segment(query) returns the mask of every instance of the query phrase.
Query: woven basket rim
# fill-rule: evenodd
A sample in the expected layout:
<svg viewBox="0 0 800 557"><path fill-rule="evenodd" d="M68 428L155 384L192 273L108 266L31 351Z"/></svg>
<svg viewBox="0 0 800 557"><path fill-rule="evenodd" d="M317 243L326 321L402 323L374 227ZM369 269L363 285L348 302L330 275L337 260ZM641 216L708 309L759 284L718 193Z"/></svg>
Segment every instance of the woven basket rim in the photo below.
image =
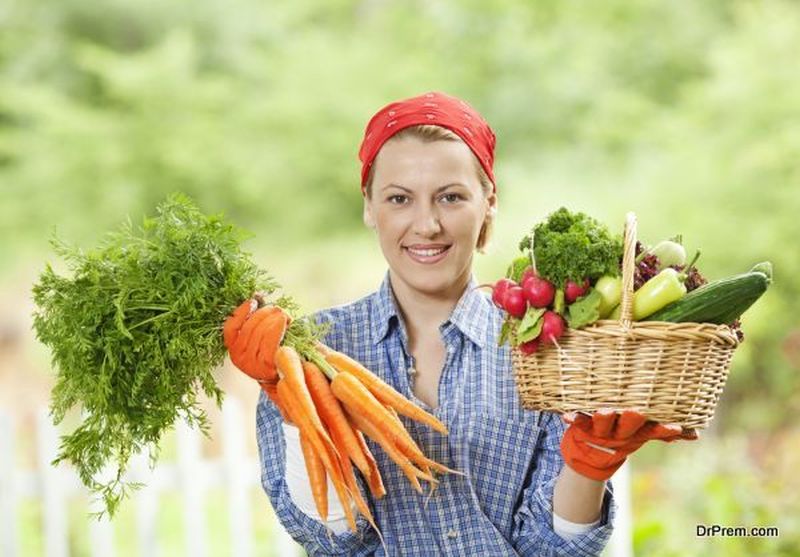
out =
<svg viewBox="0 0 800 557"><path fill-rule="evenodd" d="M710 323L651 321L632 322L628 325L622 325L619 321L604 319L595 322L583 328L568 330L569 333L612 334L616 336L627 334L631 336L637 336L637 333L645 333L645 337L647 332L659 332L668 337L675 337L670 340L687 340L693 337L700 339L713 340L721 344L733 346L738 346L740 342L737 336L729 326Z"/></svg>

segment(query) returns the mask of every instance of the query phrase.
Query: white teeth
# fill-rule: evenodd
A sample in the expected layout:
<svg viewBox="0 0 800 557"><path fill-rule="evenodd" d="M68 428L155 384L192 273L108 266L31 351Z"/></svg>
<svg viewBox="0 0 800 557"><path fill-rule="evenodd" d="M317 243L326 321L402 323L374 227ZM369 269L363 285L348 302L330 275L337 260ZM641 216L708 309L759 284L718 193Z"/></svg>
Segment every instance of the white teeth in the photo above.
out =
<svg viewBox="0 0 800 557"><path fill-rule="evenodd" d="M416 255L423 257L432 257L440 254L444 252L447 248L416 250L411 248L407 248L410 252Z"/></svg>

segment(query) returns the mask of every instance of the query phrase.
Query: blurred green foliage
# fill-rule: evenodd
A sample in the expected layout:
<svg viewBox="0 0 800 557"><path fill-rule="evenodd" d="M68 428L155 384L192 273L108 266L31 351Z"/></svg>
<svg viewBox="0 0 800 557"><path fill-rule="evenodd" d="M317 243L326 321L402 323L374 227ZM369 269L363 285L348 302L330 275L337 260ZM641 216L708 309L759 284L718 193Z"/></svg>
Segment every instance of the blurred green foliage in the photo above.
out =
<svg viewBox="0 0 800 557"><path fill-rule="evenodd" d="M634 554L683 557L704 557L710 555L730 557L773 556L794 556L800 553L800 525L796 519L800 514L800 500L796 497L800 484L797 470L800 465L800 430L777 432L744 435L737 432L721 437L707 437L696 443L686 444L676 451L672 446L652 444L644 448L633 463ZM731 528L778 527L778 535L754 537L713 536L695 537L698 525L709 527L716 525Z"/></svg>
<svg viewBox="0 0 800 557"><path fill-rule="evenodd" d="M129 214L135 221L175 189L189 194L208 212L221 212L256 235L255 251L298 298L312 305L344 301L375 287L385 267L375 243L361 223L357 151L366 120L386 102L434 89L464 97L486 116L498 135L497 168L501 209L493 251L475 262L481 279L498 277L514 253L517 240L535 222L562 204L621 227L626 210L638 213L640 238L650 243L681 232L690 252L702 247L701 269L710 279L737 273L764 259L775 263L775 284L743 320L746 341L738 352L714 425L718 433L741 432L754 435L791 428L800 407L800 260L797 239L800 235L800 5L789 0L548 2L543 0L456 1L322 0L265 4L254 0L161 2L9 0L0 8L0 263L5 275L26 261L38 263L50 254L46 241L54 226L66 239L90 245ZM673 555L666 540L694 534L655 528L636 539L651 554ZM722 480L739 490L744 478L733 475ZM711 487L706 496L714 500L723 497ZM641 502L663 511L662 503ZM713 554L734 555L724 547Z"/></svg>

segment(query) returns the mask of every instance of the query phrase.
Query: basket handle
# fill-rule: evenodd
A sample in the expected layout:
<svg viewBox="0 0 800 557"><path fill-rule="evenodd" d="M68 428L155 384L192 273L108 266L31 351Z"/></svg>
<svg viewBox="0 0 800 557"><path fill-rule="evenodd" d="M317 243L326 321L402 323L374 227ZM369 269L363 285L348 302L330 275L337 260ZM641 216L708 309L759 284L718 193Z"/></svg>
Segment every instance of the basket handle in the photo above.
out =
<svg viewBox="0 0 800 557"><path fill-rule="evenodd" d="M632 319L633 305L633 294L636 238L637 228L637 220L633 211L626 214L623 248L622 283L622 293L620 313L620 321L624 329L630 328Z"/></svg>

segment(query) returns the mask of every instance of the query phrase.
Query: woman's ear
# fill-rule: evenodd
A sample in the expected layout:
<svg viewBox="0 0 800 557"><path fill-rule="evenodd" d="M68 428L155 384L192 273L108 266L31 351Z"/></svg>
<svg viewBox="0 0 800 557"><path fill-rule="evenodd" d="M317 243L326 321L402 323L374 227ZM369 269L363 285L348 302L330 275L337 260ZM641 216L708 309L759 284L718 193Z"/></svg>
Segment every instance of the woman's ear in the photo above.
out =
<svg viewBox="0 0 800 557"><path fill-rule="evenodd" d="M364 199L363 212L363 221L366 226L370 228L375 229L375 223L368 198L365 195Z"/></svg>
<svg viewBox="0 0 800 557"><path fill-rule="evenodd" d="M497 213L497 198L495 193L492 193L486 198L488 206L486 214L486 218L489 220L493 220Z"/></svg>

